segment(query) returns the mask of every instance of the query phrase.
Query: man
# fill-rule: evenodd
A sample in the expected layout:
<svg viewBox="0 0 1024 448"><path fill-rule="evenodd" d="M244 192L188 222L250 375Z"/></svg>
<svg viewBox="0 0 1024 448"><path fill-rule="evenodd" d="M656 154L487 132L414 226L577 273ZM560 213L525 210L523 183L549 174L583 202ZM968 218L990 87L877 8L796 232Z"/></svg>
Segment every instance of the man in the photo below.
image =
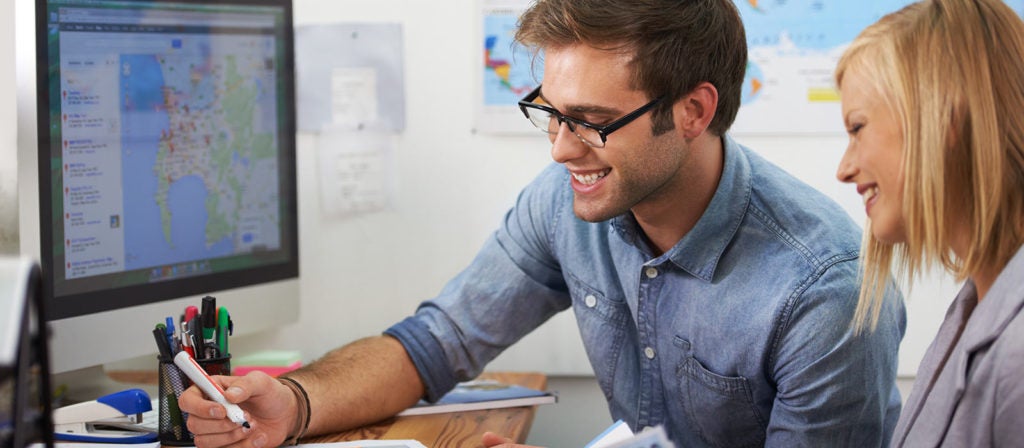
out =
<svg viewBox="0 0 1024 448"><path fill-rule="evenodd" d="M222 379L228 398L248 411L253 428L247 432L223 418L223 409L191 389L180 398L198 446L270 446L302 434L325 433L370 423L397 413L420 398L437 399L460 381L475 377L497 354L556 313L572 307L589 357L614 418L624 419L633 430L661 424L679 446L877 446L887 443L900 406L894 382L897 351L906 320L899 293L889 292L874 331L858 332L850 325L858 296L858 229L835 203L724 136L737 112L746 61L745 35L738 13L730 0L674 0L616 1L540 0L523 15L516 39L543 52L545 68L541 86L519 104L528 118L551 138L554 163L526 187L502 224L468 268L414 314L379 336L362 340L332 352L280 383L264 375ZM493 433L482 440L488 447L504 441Z"/></svg>

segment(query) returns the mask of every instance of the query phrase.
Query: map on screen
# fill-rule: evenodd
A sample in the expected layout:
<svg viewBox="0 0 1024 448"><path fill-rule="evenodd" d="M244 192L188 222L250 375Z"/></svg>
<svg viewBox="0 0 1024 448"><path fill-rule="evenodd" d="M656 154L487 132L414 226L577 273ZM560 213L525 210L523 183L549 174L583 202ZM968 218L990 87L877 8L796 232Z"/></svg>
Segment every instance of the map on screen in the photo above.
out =
<svg viewBox="0 0 1024 448"><path fill-rule="evenodd" d="M208 270L205 260L260 250L276 250L281 246L280 226L277 103L274 36L265 34L138 33L130 39L109 40L106 33L93 31L62 32L62 54L71 55L61 60L63 135L68 150L64 156L66 279L153 267L152 277L183 274Z"/></svg>

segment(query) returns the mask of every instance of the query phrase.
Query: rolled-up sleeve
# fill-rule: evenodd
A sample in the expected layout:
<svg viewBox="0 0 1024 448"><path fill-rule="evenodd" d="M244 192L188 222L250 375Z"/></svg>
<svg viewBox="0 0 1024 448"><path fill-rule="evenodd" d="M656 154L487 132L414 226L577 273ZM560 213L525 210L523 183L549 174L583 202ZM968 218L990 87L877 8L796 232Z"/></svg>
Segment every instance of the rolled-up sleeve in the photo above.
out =
<svg viewBox="0 0 1024 448"><path fill-rule="evenodd" d="M552 197L565 197L552 190L561 186L559 166L553 166L545 171L522 192L500 227L486 242L471 264L446 285L438 296L421 304L414 314L384 332L404 344L426 387L426 400L434 401L454 387L456 383L477 377L486 365L505 349L539 326L556 313L569 308L571 301L551 244L555 212L560 204Z"/></svg>

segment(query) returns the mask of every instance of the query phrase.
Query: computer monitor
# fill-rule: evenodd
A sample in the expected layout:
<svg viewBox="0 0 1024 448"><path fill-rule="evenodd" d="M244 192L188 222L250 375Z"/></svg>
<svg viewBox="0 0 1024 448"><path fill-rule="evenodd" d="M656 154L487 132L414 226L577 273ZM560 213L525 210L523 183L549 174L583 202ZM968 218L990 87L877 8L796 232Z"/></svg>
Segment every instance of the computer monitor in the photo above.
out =
<svg viewBox="0 0 1024 448"><path fill-rule="evenodd" d="M22 253L37 253L43 268L42 290L51 317L53 369L59 373L157 352L151 330L167 316L178 318L186 305L197 305L207 293L229 308L238 335L271 330L298 319L298 253L293 36L291 0L35 0L35 99L19 98L19 144L28 147L21 121L35 118L36 150L19 153L19 183L25 188L29 163L36 166L38 198L21 193ZM34 118L21 107L35 104ZM26 90L19 72L19 92ZM39 210L29 210L34 198Z"/></svg>

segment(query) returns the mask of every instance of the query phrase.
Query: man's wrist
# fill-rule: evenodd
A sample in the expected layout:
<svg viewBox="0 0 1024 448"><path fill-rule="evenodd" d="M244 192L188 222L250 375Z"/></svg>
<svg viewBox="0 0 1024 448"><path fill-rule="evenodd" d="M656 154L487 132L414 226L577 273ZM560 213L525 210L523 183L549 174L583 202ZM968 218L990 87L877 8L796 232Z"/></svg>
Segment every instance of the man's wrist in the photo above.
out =
<svg viewBox="0 0 1024 448"><path fill-rule="evenodd" d="M292 378L284 377L279 377L278 381L292 391L296 399L296 419L295 424L292 429L288 434L285 441L285 445L297 445L299 441L305 434L308 430L311 419L311 407L308 395L302 385Z"/></svg>

